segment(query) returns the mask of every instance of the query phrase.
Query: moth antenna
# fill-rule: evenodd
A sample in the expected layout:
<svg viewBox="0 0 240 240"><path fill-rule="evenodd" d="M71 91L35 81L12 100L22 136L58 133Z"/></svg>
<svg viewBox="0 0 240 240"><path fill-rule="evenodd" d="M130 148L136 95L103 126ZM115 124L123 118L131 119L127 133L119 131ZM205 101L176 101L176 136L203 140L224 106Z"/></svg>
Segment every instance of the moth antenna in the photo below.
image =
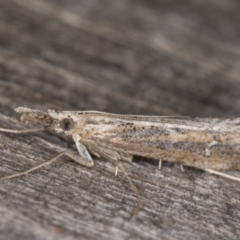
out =
<svg viewBox="0 0 240 240"><path fill-rule="evenodd" d="M4 128L0 128L0 132L14 133L17 134L30 133L35 132L44 131L47 129L43 128L29 129L22 130L8 129Z"/></svg>
<svg viewBox="0 0 240 240"><path fill-rule="evenodd" d="M213 174L223 177L236 181L239 181L240 183L240 178L227 174L217 171L210 169L205 169L205 171L210 173Z"/></svg>

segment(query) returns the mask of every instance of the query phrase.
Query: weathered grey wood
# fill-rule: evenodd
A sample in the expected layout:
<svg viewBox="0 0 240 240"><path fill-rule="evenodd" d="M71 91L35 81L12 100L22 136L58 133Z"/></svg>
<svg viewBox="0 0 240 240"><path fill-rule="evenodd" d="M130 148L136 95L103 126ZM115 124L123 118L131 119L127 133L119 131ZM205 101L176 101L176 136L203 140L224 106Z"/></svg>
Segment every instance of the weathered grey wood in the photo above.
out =
<svg viewBox="0 0 240 240"><path fill-rule="evenodd" d="M125 114L180 115L220 117L240 116L240 17L239 13L240 3L236 0L189 1L127 0L123 1L105 0L66 0L60 1L48 0L0 0L0 126L21 129L25 127L13 109L18 106L26 105L30 107L43 109L52 108L82 110L98 110ZM96 159L94 168L88 169L78 165L67 158L63 158L52 165L41 169L25 177L6 181L0 183L0 239L176 239L238 239L240 235L240 192L239 183L213 176L194 169L188 169L182 174L179 166L164 163L162 171L157 171L157 164L147 159L135 159L134 163L128 166L128 171L139 189L143 200L143 207L137 216L131 217L130 213L137 201L122 174L114 177L114 168L102 159ZM0 176L11 174L34 166L66 148L76 150L68 139L63 139L50 133L40 133L28 135L19 135L0 133ZM236 176L240 176L240 172L233 172Z"/></svg>

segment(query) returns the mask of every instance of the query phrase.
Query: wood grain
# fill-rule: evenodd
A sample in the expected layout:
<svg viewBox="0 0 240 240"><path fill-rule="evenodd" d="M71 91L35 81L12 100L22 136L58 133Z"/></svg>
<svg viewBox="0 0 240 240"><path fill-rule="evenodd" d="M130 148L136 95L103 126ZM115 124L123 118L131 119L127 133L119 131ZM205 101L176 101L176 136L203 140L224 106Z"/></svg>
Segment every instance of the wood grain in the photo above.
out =
<svg viewBox="0 0 240 240"><path fill-rule="evenodd" d="M14 111L16 107L25 105L34 108L45 109L49 108L71 110L95 110L125 114L166 115L183 115L203 117L239 117L240 113L240 30L239 0L190 1L130 0L119 1L107 0L64 0L60 1L48 0L0 0L0 126L17 129L25 128ZM143 202L142 208L137 216L131 217L130 212L134 208L136 200L123 175L114 176L114 168L102 159L95 159L95 168L88 169L78 165L67 158L64 158L25 177L0 182L0 239L177 239L238 239L240 235L240 192L239 183L213 176L194 169L187 169L182 173L179 166L165 163L161 171L157 171L157 165L149 159L135 158L133 165L126 165L128 171L141 194ZM39 133L28 135L19 135L0 133L0 177L32 167L65 149L76 150L70 139L65 139L50 133ZM240 172L230 172L239 177Z"/></svg>

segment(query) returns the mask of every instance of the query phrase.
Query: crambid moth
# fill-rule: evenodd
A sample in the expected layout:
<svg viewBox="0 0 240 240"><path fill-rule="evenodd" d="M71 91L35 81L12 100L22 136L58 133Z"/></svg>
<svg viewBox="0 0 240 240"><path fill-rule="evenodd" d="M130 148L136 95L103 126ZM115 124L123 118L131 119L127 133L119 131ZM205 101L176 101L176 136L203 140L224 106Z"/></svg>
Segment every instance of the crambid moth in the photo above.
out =
<svg viewBox="0 0 240 240"><path fill-rule="evenodd" d="M240 118L228 119L206 118L194 118L163 116L146 116L120 115L102 112L90 111L62 111L48 110L47 112L31 109L24 107L20 107L15 110L21 114L21 120L26 123L33 124L40 124L42 128L26 130L13 130L0 128L1 132L26 133L47 130L51 130L71 136L76 144L79 155L69 151L62 152L45 162L27 171L4 177L0 179L3 180L23 175L55 161L61 156L65 155L82 165L91 168L94 164L91 154L106 159L116 166L116 169L120 168L126 177L138 199L138 204L134 212L135 213L139 210L140 204L140 200L139 193L121 164L119 160L131 161L134 156L141 156L158 160L160 169L162 161L176 162L181 164L181 166L189 166L204 170L208 172L239 181L240 179L236 177L222 173L220 170L240 170Z"/></svg>

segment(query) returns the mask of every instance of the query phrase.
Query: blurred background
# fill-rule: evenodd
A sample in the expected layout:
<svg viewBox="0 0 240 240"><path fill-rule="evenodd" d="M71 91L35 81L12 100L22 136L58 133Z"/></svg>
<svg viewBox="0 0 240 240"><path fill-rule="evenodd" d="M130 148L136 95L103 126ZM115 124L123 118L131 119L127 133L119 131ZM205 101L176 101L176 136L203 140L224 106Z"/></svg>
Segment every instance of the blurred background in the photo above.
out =
<svg viewBox="0 0 240 240"><path fill-rule="evenodd" d="M240 117L240 2L236 0L45 0L0 0L0 125L11 128L24 128L19 122L19 116L14 112L14 108L25 105L37 109L95 110L125 114L166 115L183 115L203 117ZM130 213L129 209L122 214L119 209L127 203L116 203L117 192L113 198L108 197L118 188L104 188L105 181L115 181L112 186L117 186L119 179L113 177L112 171L101 178L104 167L102 162L93 170L79 169L84 180L74 187L73 173L69 173L69 178L62 176L63 172L67 173L67 168L77 164L65 160L66 169L61 164L58 172L49 173L50 169L44 171L49 176L42 179L40 175L32 174L32 181L23 177L19 182L9 182L1 187L2 203L0 207L2 239L61 239L77 239L81 238L96 239L100 235L106 239L194 239L222 239L236 239L240 234L239 198L239 187L226 186L224 181L212 176L212 182L202 182L200 177L195 182L185 174L173 169L153 172L156 166L149 166L149 173L142 168L135 170L146 174L146 178L156 178L156 184L151 185L153 190L147 193L150 183L138 183L145 204L141 213L136 219L128 219L124 214ZM1 163L3 169L13 169L21 164L22 169L26 168L26 159L34 159L51 156L53 143L65 147L64 142L50 136L41 136L50 144L42 147L38 140L32 141L24 136L13 136L8 139L3 136L0 145L2 150ZM236 195L229 200L227 190L234 189ZM42 211L43 203L50 204L49 212ZM63 187L68 184L65 190L56 187L53 178ZM126 197L133 205L135 200L130 193ZM64 198L71 191L76 194L70 198ZM87 192L91 192L89 199L82 198ZM95 200L102 201L98 209ZM76 206L76 212L66 206ZM103 188L95 195L99 185ZM172 204L172 210L167 207L168 203ZM25 158L19 152L24 150ZM11 160L18 156L18 162ZM170 178L174 172L177 178ZM11 195L17 190L19 195ZM163 190L159 190L159 181ZM50 183L43 182L50 178ZM164 186L169 186L164 193ZM3 152L7 147L11 150ZM123 196L119 192L119 200ZM100 212L99 209L110 210Z"/></svg>
<svg viewBox="0 0 240 240"><path fill-rule="evenodd" d="M229 0L197 0L191 1L141 0L137 1L129 0L116 1L110 0L70 0L66 1L21 0L0 1L0 79L1 111L21 105L27 105L31 107L71 109L83 110L88 109L133 114L151 114L155 115L170 114L197 116L239 116L240 88L240 16L238 11L240 7L239 1Z"/></svg>

